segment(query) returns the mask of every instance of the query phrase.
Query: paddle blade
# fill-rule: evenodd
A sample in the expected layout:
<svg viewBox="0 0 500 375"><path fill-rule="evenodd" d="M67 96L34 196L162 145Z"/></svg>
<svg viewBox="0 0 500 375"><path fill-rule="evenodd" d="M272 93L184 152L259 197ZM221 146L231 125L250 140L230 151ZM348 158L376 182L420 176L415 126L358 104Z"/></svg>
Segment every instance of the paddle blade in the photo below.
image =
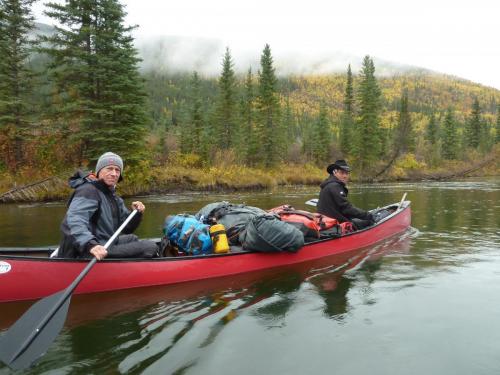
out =
<svg viewBox="0 0 500 375"><path fill-rule="evenodd" d="M71 296L69 296L63 301L65 289L48 297L42 299L32 306L18 319L16 323L3 334L0 338L0 360L13 369L17 370L27 368L43 355L58 335L64 325L69 307ZM48 317L60 303L60 307L55 312L52 317ZM38 328L38 334L34 334ZM44 319L46 322L44 326Z"/></svg>
<svg viewBox="0 0 500 375"><path fill-rule="evenodd" d="M317 206L318 199L311 199L307 201L304 203L311 206Z"/></svg>

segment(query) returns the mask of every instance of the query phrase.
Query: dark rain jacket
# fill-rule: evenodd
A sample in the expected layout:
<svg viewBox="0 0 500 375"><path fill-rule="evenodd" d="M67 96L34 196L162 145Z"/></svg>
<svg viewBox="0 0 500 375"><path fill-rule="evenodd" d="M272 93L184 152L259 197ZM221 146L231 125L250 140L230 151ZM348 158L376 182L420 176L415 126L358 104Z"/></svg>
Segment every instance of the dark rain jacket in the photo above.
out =
<svg viewBox="0 0 500 375"><path fill-rule="evenodd" d="M69 201L69 207L61 226L63 236L59 246L58 256L68 258L89 257L91 248L97 245L104 245L129 215L130 211L126 208L122 198L116 195L115 190L99 180L91 181L83 172L79 171L69 181L69 186L76 189ZM138 212L123 230L121 234L130 234L139 226L143 214Z"/></svg>
<svg viewBox="0 0 500 375"><path fill-rule="evenodd" d="M338 179L334 175L330 175L326 180L322 182L320 186L321 188L317 205L317 212L336 219L341 222L351 221L354 218L366 220L372 220L371 213L355 207L347 200L348 190L344 183Z"/></svg>

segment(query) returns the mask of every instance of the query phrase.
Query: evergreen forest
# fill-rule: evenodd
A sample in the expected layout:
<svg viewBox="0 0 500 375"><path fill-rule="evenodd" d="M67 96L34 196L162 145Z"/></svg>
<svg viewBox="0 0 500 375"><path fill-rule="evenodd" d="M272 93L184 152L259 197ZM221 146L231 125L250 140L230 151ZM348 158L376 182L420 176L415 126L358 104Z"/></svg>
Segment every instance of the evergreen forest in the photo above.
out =
<svg viewBox="0 0 500 375"><path fill-rule="evenodd" d="M31 8L35 0L0 0L0 194L16 185L57 176L65 178L76 168L92 169L100 154L109 150L120 154L125 161L125 189L130 194L185 188L255 188L283 184L316 183L325 177L324 167L338 158L347 159L354 168L353 178L363 181L451 177L466 172L497 174L500 137L500 91L455 77L417 70L392 76L379 76L372 57L364 56L359 72L346 65L344 72L320 75L284 75L277 71L270 44L263 46L258 69L237 72L229 45L221 57L220 73L216 76L204 76L197 72L181 72L177 69L140 70L141 61L132 36L133 27L125 25L125 9L118 0L81 0L46 4L46 14L58 24L45 33L35 26Z"/></svg>

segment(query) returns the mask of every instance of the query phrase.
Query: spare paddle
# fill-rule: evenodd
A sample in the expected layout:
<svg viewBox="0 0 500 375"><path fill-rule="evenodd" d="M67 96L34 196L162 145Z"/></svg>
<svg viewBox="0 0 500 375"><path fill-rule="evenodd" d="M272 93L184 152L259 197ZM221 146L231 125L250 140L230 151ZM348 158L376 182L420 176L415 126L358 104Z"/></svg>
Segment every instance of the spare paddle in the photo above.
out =
<svg viewBox="0 0 500 375"><path fill-rule="evenodd" d="M60 332L66 319L72 293L81 281L95 264L98 259L94 257L72 283L67 288L38 301L19 318L7 332L0 337L0 360L13 369L18 370L27 368L43 355ZM124 222L107 242L104 246L107 249L130 221L138 211L134 209Z"/></svg>

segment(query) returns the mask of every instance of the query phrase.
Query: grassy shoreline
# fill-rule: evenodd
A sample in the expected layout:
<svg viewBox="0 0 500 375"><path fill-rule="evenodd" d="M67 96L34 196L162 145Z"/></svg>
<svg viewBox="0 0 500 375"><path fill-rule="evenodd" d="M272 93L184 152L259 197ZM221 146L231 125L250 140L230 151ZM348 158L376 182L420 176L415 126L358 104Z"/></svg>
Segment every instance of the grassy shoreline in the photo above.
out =
<svg viewBox="0 0 500 375"><path fill-rule="evenodd" d="M124 197L184 192L188 191L209 192L225 192L269 190L279 186L318 186L327 176L326 170L310 164L283 164L271 170L265 170L234 165L202 168L195 168L191 166L166 164L161 166L151 166L144 164L124 169L124 181L118 187L119 194ZM72 172L49 175L36 171L26 170L15 176L4 173L0 175L0 202L33 202L66 200L72 192L65 182ZM437 168L430 169L418 163L402 160L381 178L373 180L360 178L354 170L351 182L387 182L433 180L446 180L455 178L495 176L499 175L499 161L495 160L475 169L461 162L450 162ZM3 194L10 190L15 190L10 199ZM37 185L36 181L45 181Z"/></svg>

